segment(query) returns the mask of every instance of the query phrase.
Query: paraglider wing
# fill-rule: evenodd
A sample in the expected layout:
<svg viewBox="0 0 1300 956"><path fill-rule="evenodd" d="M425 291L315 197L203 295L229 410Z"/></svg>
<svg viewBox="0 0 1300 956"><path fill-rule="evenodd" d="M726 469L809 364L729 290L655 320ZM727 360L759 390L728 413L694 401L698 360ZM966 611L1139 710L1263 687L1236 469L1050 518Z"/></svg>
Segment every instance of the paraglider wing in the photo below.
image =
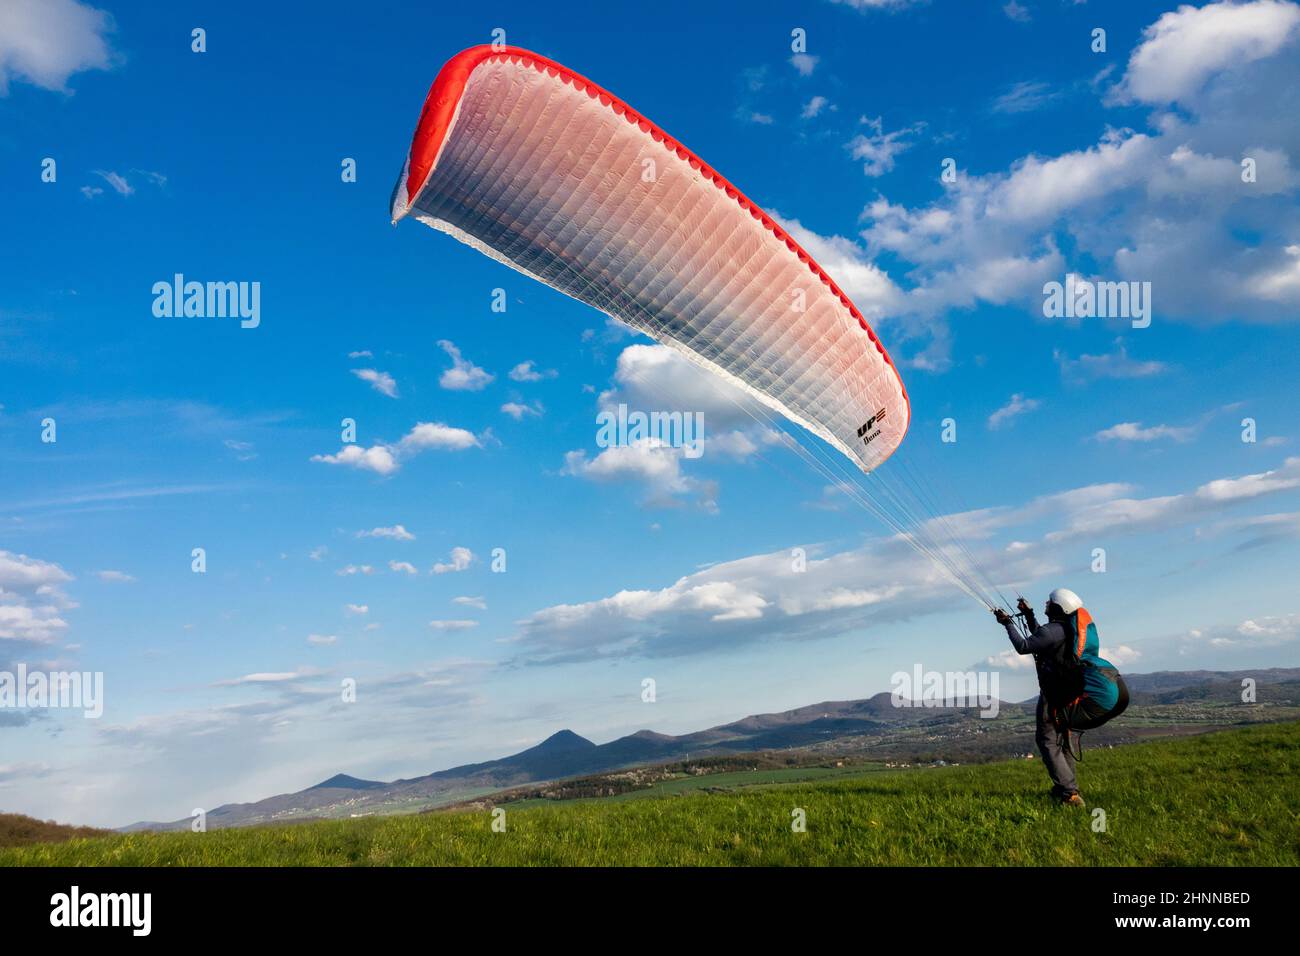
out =
<svg viewBox="0 0 1300 956"><path fill-rule="evenodd" d="M696 155L607 91L555 62L520 48L479 46L461 52L443 67L428 95L403 172L393 193L391 215L395 222L409 215L671 347L831 444L866 472L895 452L908 428L910 409L901 378L870 326L838 286L781 226Z"/></svg>

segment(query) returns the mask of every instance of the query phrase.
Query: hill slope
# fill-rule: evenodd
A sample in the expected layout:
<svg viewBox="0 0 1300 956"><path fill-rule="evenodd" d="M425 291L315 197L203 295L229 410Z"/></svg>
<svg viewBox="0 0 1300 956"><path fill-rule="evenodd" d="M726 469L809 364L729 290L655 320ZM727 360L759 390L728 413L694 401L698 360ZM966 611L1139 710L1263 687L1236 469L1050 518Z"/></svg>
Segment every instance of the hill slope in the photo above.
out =
<svg viewBox="0 0 1300 956"><path fill-rule="evenodd" d="M817 759L848 756L876 760L973 762L1004 758L1033 751L1033 702L1000 703L998 720L982 720L974 709L957 707L895 707L888 692L862 700L826 701L788 711L755 715L687 735L671 736L645 730L598 745L566 729L539 744L514 755L386 783L339 774L303 790L248 803L221 805L207 814L208 829L316 818L333 818L413 812L456 803L524 785L690 758L803 748ZM1089 735L1089 745L1128 744L1152 737L1200 732L1220 726L1300 718L1300 669L1281 668L1254 672L1162 672L1127 676L1133 702L1123 719ZM1240 704L1240 678L1249 676L1261 685L1258 704ZM165 823L136 823L122 830L189 830L191 821L187 818Z"/></svg>
<svg viewBox="0 0 1300 956"><path fill-rule="evenodd" d="M1285 723L1090 752L1080 773L1089 811L1057 807L1048 800L1041 763L1023 760L967 767L881 771L785 783L728 773L725 787L635 800L585 800L507 809L505 832L492 832L490 811L448 812L188 833L139 833L0 851L0 865L954 865L1300 865L1300 789L1290 785L1300 771L1300 724ZM794 810L806 812L807 833L791 832ZM1104 813L1105 830L1097 831L1098 809Z"/></svg>

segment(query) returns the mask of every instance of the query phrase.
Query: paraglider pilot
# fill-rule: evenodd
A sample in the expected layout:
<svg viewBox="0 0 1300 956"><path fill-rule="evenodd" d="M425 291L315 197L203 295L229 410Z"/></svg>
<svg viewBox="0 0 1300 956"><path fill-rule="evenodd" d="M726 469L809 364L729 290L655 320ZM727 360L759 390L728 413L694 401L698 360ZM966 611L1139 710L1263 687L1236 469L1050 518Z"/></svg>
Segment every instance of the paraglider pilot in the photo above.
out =
<svg viewBox="0 0 1300 956"><path fill-rule="evenodd" d="M1076 756L1071 747L1070 735L1100 726L1122 713L1129 703L1128 691L1116 668L1099 656L1098 629L1077 594L1067 588L1052 590L1045 608L1049 623L1039 626L1033 609L1022 596L1016 605L1026 625L1023 633L1016 625L1014 617L999 607L993 611L997 621L1004 626L1017 653L1033 655L1040 689L1037 712L1036 743L1052 781L1052 797L1065 805L1084 806L1076 781Z"/></svg>

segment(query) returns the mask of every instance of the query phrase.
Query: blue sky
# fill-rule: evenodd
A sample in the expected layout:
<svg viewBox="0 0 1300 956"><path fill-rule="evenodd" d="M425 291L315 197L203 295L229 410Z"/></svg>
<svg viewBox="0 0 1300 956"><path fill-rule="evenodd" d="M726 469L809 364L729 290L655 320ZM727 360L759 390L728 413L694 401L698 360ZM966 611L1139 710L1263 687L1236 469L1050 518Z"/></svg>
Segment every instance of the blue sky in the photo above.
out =
<svg viewBox="0 0 1300 956"><path fill-rule="evenodd" d="M413 221L390 226L387 203L429 84L446 58L504 28L508 41L556 59L613 91L683 141L787 225L869 316L901 367L915 415L903 454L923 471L1001 581L1035 599L1064 583L1084 596L1110 657L1127 670L1296 666L1300 453L1295 385L1300 288L1299 6L1266 1L1181 8L1145 3L897 3L673 4L619 12L598 4L491 4L476 12L400 3L322 4L305 20L250 4L145 4L12 2L0 14L0 510L0 665L104 672L105 716L0 710L0 808L110 826L301 788L338 771L387 780L519 750L565 726L601 742L644 727L681 733L753 713L880 692L898 669L1001 667L1003 697L1024 699L1034 688L984 611L883 539L884 529L783 449L751 454L706 388L645 340ZM653 402L668 394L704 412L721 453L690 461L667 452L602 469L594 416L610 400ZM1067 274L1152 283L1154 321L1045 319L1042 286ZM151 286L175 275L262 283L261 323L154 317ZM378 470L333 462L343 417L356 419L360 447L393 448L423 422L429 446ZM793 547L808 549L809 573L787 574ZM807 57L791 56L792 29L807 31ZM956 419L958 442L939 442L940 420ZM358 681L357 703L340 702L342 679ZM207 52L190 52L192 28L206 29ZM191 573L194 547L206 549L207 573ZM340 181L343 159L356 159L357 182ZM1106 549L1106 573L1090 571L1093 549ZM508 291L506 314L490 309L496 287ZM43 419L57 422L57 442L41 442ZM491 572L493 549L506 550L506 573ZM657 701L642 702L642 679L656 680ZM1255 161L1256 182L1241 182L1242 158ZM1106 52L1090 50L1095 27L1106 30ZM950 156L959 181L939 181Z"/></svg>

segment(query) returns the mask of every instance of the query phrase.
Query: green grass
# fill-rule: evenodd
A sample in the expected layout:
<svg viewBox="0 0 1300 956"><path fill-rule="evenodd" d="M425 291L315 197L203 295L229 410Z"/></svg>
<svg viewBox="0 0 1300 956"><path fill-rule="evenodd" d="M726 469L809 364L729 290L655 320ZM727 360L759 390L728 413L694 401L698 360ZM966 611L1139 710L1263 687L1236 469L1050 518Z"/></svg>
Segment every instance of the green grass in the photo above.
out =
<svg viewBox="0 0 1300 956"><path fill-rule="evenodd" d="M0 850L0 865L876 865L1300 865L1300 745L1298 724L1276 724L1086 753L1080 777L1089 810L1056 807L1046 798L1047 778L1039 761L896 771L862 768L785 782L771 771L693 779L690 784L732 787L726 792L687 791L619 800L589 800L507 807L507 832L492 833L488 812L448 812L194 833L134 834ZM807 833L791 832L791 811L798 806L807 812ZM1093 832L1093 808L1105 809L1107 831Z"/></svg>

